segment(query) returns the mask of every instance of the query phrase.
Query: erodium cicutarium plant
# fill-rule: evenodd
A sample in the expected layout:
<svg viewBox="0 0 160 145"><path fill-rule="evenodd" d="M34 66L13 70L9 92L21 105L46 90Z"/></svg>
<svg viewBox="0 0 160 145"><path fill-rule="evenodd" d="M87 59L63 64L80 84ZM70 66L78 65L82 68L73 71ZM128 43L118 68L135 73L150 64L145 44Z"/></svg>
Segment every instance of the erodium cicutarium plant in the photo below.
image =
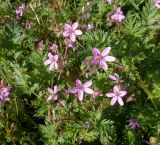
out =
<svg viewBox="0 0 160 145"><path fill-rule="evenodd" d="M142 145L146 144L155 145L160 145L160 81L159 73L160 71L160 45L159 41L160 31L160 0L92 0L88 1L84 0L27 0L23 1L7 0L1 0L0 3L0 106L0 144L5 145L44 145L86 145L90 144L103 145Z"/></svg>

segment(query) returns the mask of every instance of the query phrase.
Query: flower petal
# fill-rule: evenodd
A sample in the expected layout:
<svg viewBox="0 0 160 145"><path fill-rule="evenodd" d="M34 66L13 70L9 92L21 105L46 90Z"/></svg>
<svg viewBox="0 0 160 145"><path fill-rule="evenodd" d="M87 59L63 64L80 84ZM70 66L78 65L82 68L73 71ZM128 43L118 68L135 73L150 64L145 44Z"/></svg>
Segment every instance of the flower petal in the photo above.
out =
<svg viewBox="0 0 160 145"><path fill-rule="evenodd" d="M55 102L57 99L58 101L58 96L57 95L55 96L54 97Z"/></svg>
<svg viewBox="0 0 160 145"><path fill-rule="evenodd" d="M58 91L58 86L56 84L54 87L54 93L55 95Z"/></svg>
<svg viewBox="0 0 160 145"><path fill-rule="evenodd" d="M107 56L109 53L111 49L111 47L108 47L104 49L101 53L102 56Z"/></svg>
<svg viewBox="0 0 160 145"><path fill-rule="evenodd" d="M74 22L76 23L73 23L72 27L73 31L74 29L75 31L78 26L78 22Z"/></svg>
<svg viewBox="0 0 160 145"><path fill-rule="evenodd" d="M105 61L101 60L100 62L100 66L104 69L105 72L108 68L108 66Z"/></svg>
<svg viewBox="0 0 160 145"><path fill-rule="evenodd" d="M48 65L52 63L53 62L49 59L48 59L43 63L46 65Z"/></svg>
<svg viewBox="0 0 160 145"><path fill-rule="evenodd" d="M96 55L100 55L100 50L96 48L95 49L94 47L92 51L93 55L98 56Z"/></svg>
<svg viewBox="0 0 160 145"><path fill-rule="evenodd" d="M71 29L71 25L67 24L64 25L64 30L67 31Z"/></svg>
<svg viewBox="0 0 160 145"><path fill-rule="evenodd" d="M85 85L82 86L86 87L90 87L92 85L92 81L89 81L83 84Z"/></svg>
<svg viewBox="0 0 160 145"><path fill-rule="evenodd" d="M118 103L119 103L121 107L122 105L123 107L124 103L121 97L118 97Z"/></svg>
<svg viewBox="0 0 160 145"><path fill-rule="evenodd" d="M111 103L109 104L114 105L116 103L117 99L117 97L113 97L111 100Z"/></svg>
<svg viewBox="0 0 160 145"><path fill-rule="evenodd" d="M76 85L77 87L81 85L82 84L80 80L78 78L76 81Z"/></svg>
<svg viewBox="0 0 160 145"><path fill-rule="evenodd" d="M127 93L127 91L120 91L119 93L121 97L125 96Z"/></svg>
<svg viewBox="0 0 160 145"><path fill-rule="evenodd" d="M53 95L50 95L47 99L48 101L52 99L53 99Z"/></svg>
<svg viewBox="0 0 160 145"><path fill-rule="evenodd" d="M69 91L74 94L78 92L80 90L76 88L73 88Z"/></svg>
<svg viewBox="0 0 160 145"><path fill-rule="evenodd" d="M47 88L49 93L52 94L54 93L52 89L51 88Z"/></svg>
<svg viewBox="0 0 160 145"><path fill-rule="evenodd" d="M54 62L50 64L49 68L50 72L54 67L55 63Z"/></svg>
<svg viewBox="0 0 160 145"><path fill-rule="evenodd" d="M116 93L119 92L119 87L118 86L114 86L113 90L115 94Z"/></svg>
<svg viewBox="0 0 160 145"><path fill-rule="evenodd" d="M106 93L106 96L109 97L115 97L115 94L113 93Z"/></svg>
<svg viewBox="0 0 160 145"><path fill-rule="evenodd" d="M115 14L111 16L111 20L115 21L116 20L117 22L117 16L118 18L117 14Z"/></svg>
<svg viewBox="0 0 160 145"><path fill-rule="evenodd" d="M109 75L109 78L114 81L115 81L119 80L113 75Z"/></svg>
<svg viewBox="0 0 160 145"><path fill-rule="evenodd" d="M123 15L118 15L118 21L121 22L124 18L125 20L125 16Z"/></svg>
<svg viewBox="0 0 160 145"><path fill-rule="evenodd" d="M108 56L104 57L104 60L108 62L112 62L116 61L116 58L112 56Z"/></svg>
<svg viewBox="0 0 160 145"><path fill-rule="evenodd" d="M83 100L84 92L80 90L78 92L78 97L79 101L82 101Z"/></svg>
<svg viewBox="0 0 160 145"><path fill-rule="evenodd" d="M54 67L56 71L58 69L58 65L57 62L54 62Z"/></svg>
<svg viewBox="0 0 160 145"><path fill-rule="evenodd" d="M63 37L69 37L70 35L69 31L64 31L63 33Z"/></svg>
<svg viewBox="0 0 160 145"><path fill-rule="evenodd" d="M84 91L89 94L94 94L94 91L92 89L88 88L84 88Z"/></svg>
<svg viewBox="0 0 160 145"><path fill-rule="evenodd" d="M48 56L51 60L53 57L52 53L49 52L48 55Z"/></svg>
<svg viewBox="0 0 160 145"><path fill-rule="evenodd" d="M54 55L53 58L55 61L58 61L58 55Z"/></svg>
<svg viewBox="0 0 160 145"><path fill-rule="evenodd" d="M71 33L70 35L70 39L73 43L74 42L76 41L76 37L74 33Z"/></svg>
<svg viewBox="0 0 160 145"><path fill-rule="evenodd" d="M82 31L80 30L75 30L74 34L77 35L82 35Z"/></svg>

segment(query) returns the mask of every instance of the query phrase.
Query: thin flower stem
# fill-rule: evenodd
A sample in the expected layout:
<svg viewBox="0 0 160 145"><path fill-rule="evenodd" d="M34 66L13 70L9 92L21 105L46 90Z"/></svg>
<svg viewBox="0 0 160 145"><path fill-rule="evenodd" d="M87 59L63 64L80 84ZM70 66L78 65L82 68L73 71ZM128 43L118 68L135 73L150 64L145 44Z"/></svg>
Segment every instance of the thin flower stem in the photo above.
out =
<svg viewBox="0 0 160 145"><path fill-rule="evenodd" d="M81 43L76 40L77 43L83 50L84 48L82 44L79 44Z"/></svg>
<svg viewBox="0 0 160 145"><path fill-rule="evenodd" d="M18 112L18 107L16 97L15 98L16 109L17 117L19 113Z"/></svg>
<svg viewBox="0 0 160 145"><path fill-rule="evenodd" d="M40 26L40 21L33 7L31 3L29 5L32 10L34 13L38 23Z"/></svg>
<svg viewBox="0 0 160 145"><path fill-rule="evenodd" d="M48 107L48 114L49 122L51 122L52 114L51 106L49 104Z"/></svg>
<svg viewBox="0 0 160 145"><path fill-rule="evenodd" d="M67 54L67 52L68 48L66 46L64 56L64 61L65 61ZM62 72L63 69L61 69L57 80L59 80L61 76Z"/></svg>
<svg viewBox="0 0 160 145"><path fill-rule="evenodd" d="M117 30L119 37L120 35L120 25L121 24L117 23Z"/></svg>
<svg viewBox="0 0 160 145"><path fill-rule="evenodd" d="M64 59L66 59L67 53L68 48L66 46L65 50Z"/></svg>

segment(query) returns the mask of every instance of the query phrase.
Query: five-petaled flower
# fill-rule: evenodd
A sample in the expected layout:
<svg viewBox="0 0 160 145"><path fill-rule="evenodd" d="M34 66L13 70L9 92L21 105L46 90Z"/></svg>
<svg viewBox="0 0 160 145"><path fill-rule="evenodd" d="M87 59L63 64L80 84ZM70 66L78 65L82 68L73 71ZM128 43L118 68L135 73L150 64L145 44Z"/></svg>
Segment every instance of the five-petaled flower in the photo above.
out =
<svg viewBox="0 0 160 145"><path fill-rule="evenodd" d="M140 127L140 126L137 120L135 119L129 119L128 122L129 122L128 127L132 129L135 129Z"/></svg>
<svg viewBox="0 0 160 145"><path fill-rule="evenodd" d="M74 93L78 93L78 97L79 101L82 101L84 96L84 92L89 93L87 94L92 94L95 92L93 90L88 87L91 87L92 83L93 82L89 81L83 84L80 80L76 80L76 87L72 88L70 91L70 92L76 94Z"/></svg>
<svg viewBox="0 0 160 145"><path fill-rule="evenodd" d="M23 4L17 8L16 11L17 16L22 17L24 13L25 8L26 8L25 4Z"/></svg>
<svg viewBox="0 0 160 145"><path fill-rule="evenodd" d="M125 20L125 15L124 17L122 10L121 12L121 7L117 7L115 12L111 17L111 19L112 21L117 23L118 21L120 23L124 18Z"/></svg>
<svg viewBox="0 0 160 145"><path fill-rule="evenodd" d="M7 87L4 87L0 89L0 102L5 102L11 99L8 98L8 96L10 92L11 88Z"/></svg>
<svg viewBox="0 0 160 145"><path fill-rule="evenodd" d="M112 98L111 101L111 105L114 105L116 102L117 100L118 102L122 107L124 104L124 103L122 99L122 97L126 95L128 93L125 91L120 90L118 86L114 86L113 91L113 93L107 93L106 95L107 97L111 97Z"/></svg>
<svg viewBox="0 0 160 145"><path fill-rule="evenodd" d="M92 64L98 65L102 67L105 71L108 69L108 64L107 66L106 62L114 62L116 60L115 57L111 56L108 56L109 53L111 49L111 47L106 47L108 48L105 48L101 53L99 49L95 48L93 48L92 52L94 56L91 61Z"/></svg>
<svg viewBox="0 0 160 145"><path fill-rule="evenodd" d="M58 62L57 64L58 59L58 55L53 55L50 53L48 53L48 59L43 63L46 65L50 65L49 68L49 70L55 69L56 71L58 68Z"/></svg>
<svg viewBox="0 0 160 145"><path fill-rule="evenodd" d="M63 32L63 36L70 39L73 43L74 42L76 41L76 35L82 35L82 31L81 30L77 30L78 24L78 22L74 22L76 23L73 23L73 25L65 24L64 29L66 31Z"/></svg>
<svg viewBox="0 0 160 145"><path fill-rule="evenodd" d="M49 91L50 95L47 99L48 101L54 99L55 101L58 100L57 91L58 93L58 87L59 86L55 85L53 90L50 88L48 88L48 93Z"/></svg>

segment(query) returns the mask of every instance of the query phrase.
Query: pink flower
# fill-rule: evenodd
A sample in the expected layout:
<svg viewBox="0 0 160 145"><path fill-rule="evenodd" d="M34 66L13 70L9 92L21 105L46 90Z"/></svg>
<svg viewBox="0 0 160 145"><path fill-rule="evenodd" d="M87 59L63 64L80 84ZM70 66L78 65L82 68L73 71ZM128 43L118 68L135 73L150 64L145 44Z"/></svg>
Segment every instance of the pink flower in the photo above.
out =
<svg viewBox="0 0 160 145"><path fill-rule="evenodd" d="M111 16L111 20L114 22L121 22L124 18L125 20L125 15L124 17L122 10L121 12L121 7L117 7L116 10L116 12Z"/></svg>
<svg viewBox="0 0 160 145"><path fill-rule="evenodd" d="M78 26L78 22L74 22L76 23L73 23L73 25L66 24L64 27L65 32L64 30L63 35L63 36L70 39L73 43L74 42L76 41L76 35L82 35L82 31L78 30L76 30Z"/></svg>
<svg viewBox="0 0 160 145"><path fill-rule="evenodd" d="M92 94L95 92L93 90L89 88L92 84L92 82L91 81L85 82L87 83L82 84L80 80L76 80L76 87L73 88L69 91L74 94L77 93L78 93L78 97L79 101L82 101L84 96L84 92L89 93L87 94Z"/></svg>
<svg viewBox="0 0 160 145"><path fill-rule="evenodd" d="M141 127L140 126L137 120L133 119L129 119L128 122L129 122L128 126L129 128L134 129Z"/></svg>
<svg viewBox="0 0 160 145"><path fill-rule="evenodd" d="M109 78L114 81L116 82L120 82L120 78L118 74L116 73L112 74L114 75L109 75Z"/></svg>
<svg viewBox="0 0 160 145"><path fill-rule="evenodd" d="M48 53L48 59L43 63L46 65L50 65L49 68L49 70L55 69L56 71L58 68L58 64L57 63L58 59L58 55L53 55L50 53Z"/></svg>
<svg viewBox="0 0 160 145"><path fill-rule="evenodd" d="M158 8L160 8L160 0L154 0L155 6Z"/></svg>
<svg viewBox="0 0 160 145"><path fill-rule="evenodd" d="M48 88L48 93L49 91L50 95L47 99L48 101L54 99L55 101L58 100L57 91L58 93L58 86L56 85L55 84L54 89L53 91L51 88Z"/></svg>
<svg viewBox="0 0 160 145"><path fill-rule="evenodd" d="M116 60L115 57L111 56L108 56L109 53L111 49L111 47L106 47L108 48L105 48L101 53L99 49L95 48L93 48L92 52L94 56L91 61L92 64L98 65L102 67L105 71L108 69L108 64L107 66L106 62L114 62Z"/></svg>
<svg viewBox="0 0 160 145"><path fill-rule="evenodd" d="M94 27L94 25L92 24L88 24L87 27L88 32L89 31L93 29Z"/></svg>
<svg viewBox="0 0 160 145"><path fill-rule="evenodd" d="M113 91L113 93L107 93L106 95L107 97L111 97L112 98L111 101L111 105L114 105L116 102L117 100L120 105L121 106L125 105L124 104L123 99L122 101L122 97L126 95L128 93L125 91L120 91L118 86L114 86Z"/></svg>
<svg viewBox="0 0 160 145"><path fill-rule="evenodd" d="M94 92L92 95L93 99L94 99L99 96L103 96L103 94L99 92Z"/></svg>
<svg viewBox="0 0 160 145"><path fill-rule="evenodd" d="M8 98L8 96L9 94L11 89L8 87L2 87L4 88L0 89L0 102L5 102L11 99Z"/></svg>
<svg viewBox="0 0 160 145"><path fill-rule="evenodd" d="M50 47L49 49L54 52L56 52L58 49L58 45L57 45L53 43Z"/></svg>
<svg viewBox="0 0 160 145"><path fill-rule="evenodd" d="M19 9L16 9L16 12L17 16L22 17L24 13L25 8L26 8L25 4L22 4L22 5L17 8Z"/></svg>

